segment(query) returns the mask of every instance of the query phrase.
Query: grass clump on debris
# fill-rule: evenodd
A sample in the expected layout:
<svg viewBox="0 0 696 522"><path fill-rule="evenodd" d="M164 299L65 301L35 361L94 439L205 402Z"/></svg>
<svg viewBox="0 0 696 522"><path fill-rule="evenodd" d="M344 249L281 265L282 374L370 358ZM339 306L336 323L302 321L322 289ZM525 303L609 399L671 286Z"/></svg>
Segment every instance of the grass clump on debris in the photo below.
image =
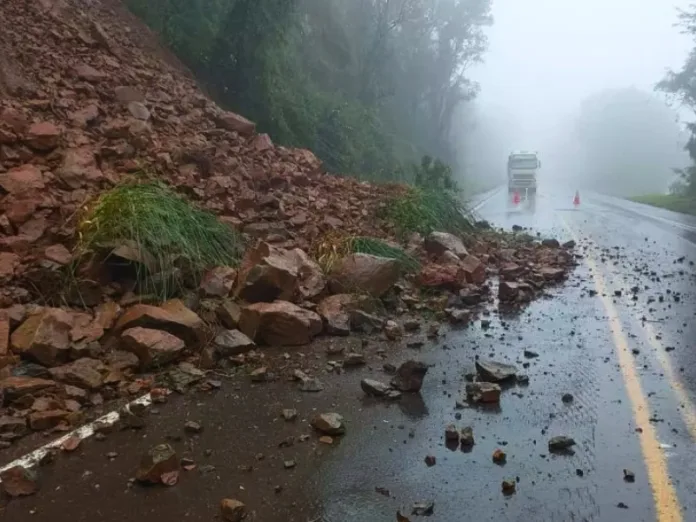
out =
<svg viewBox="0 0 696 522"><path fill-rule="evenodd" d="M126 260L126 264L135 269L135 278L141 292L154 294L167 298L180 292L189 283L197 284L205 270L215 266L237 266L243 253L242 237L231 227L217 220L215 215L197 208L165 184L156 182L122 184L102 194L91 204L87 206L78 226L77 255L82 259L86 256L96 256L107 263L114 258Z"/></svg>
<svg viewBox="0 0 696 522"><path fill-rule="evenodd" d="M472 232L474 228L474 220L472 215L465 211L460 203L456 192L439 189L432 189L420 187L406 187L403 192L387 202L385 209L384 216L395 228L401 237L406 237L415 232L426 235L434 231L444 231L460 236Z"/></svg>
<svg viewBox="0 0 696 522"><path fill-rule="evenodd" d="M357 253L362 253L396 260L405 273L415 272L421 268L418 260L400 248L377 238L361 236L355 236L334 232L326 235L314 245L312 254L324 272L329 273L337 261L350 254Z"/></svg>

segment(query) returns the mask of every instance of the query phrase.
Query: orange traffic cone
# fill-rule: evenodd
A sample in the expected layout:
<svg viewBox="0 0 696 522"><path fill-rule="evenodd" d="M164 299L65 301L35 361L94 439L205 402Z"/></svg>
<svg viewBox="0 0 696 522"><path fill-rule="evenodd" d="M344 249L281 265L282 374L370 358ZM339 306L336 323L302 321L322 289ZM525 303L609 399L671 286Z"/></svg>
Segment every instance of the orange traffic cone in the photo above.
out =
<svg viewBox="0 0 696 522"><path fill-rule="evenodd" d="M518 191L515 191L513 195L513 200L512 200L515 205L519 204L521 199Z"/></svg>
<svg viewBox="0 0 696 522"><path fill-rule="evenodd" d="M573 205L576 207L580 205L580 200L579 191L576 191L573 201Z"/></svg>

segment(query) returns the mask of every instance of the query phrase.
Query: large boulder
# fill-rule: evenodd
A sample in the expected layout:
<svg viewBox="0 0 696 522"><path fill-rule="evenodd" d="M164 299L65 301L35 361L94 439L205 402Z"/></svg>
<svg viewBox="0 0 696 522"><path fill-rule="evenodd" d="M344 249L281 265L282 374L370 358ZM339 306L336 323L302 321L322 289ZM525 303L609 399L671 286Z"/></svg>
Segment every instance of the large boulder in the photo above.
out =
<svg viewBox="0 0 696 522"><path fill-rule="evenodd" d="M0 405L5 404L9 404L15 400L20 398L26 395L30 395L38 393L49 393L56 390L56 382L52 380L26 376L11 376L4 379L0 380Z"/></svg>
<svg viewBox="0 0 696 522"><path fill-rule="evenodd" d="M123 349L135 354L138 357L141 367L145 369L163 365L171 362L175 360L181 355L185 348L185 344L183 340L165 331L140 327L135 327L124 331L121 337L121 345Z"/></svg>
<svg viewBox="0 0 696 522"><path fill-rule="evenodd" d="M249 136L254 134L256 127L255 123L252 122L242 116L232 112L223 112L217 116L216 121L218 127L229 131L233 131L245 136Z"/></svg>
<svg viewBox="0 0 696 522"><path fill-rule="evenodd" d="M87 389L97 389L102 386L104 379L104 375L107 371L104 365L98 360L90 358L81 358L71 363L50 369L51 376L56 380L72 385Z"/></svg>
<svg viewBox="0 0 696 522"><path fill-rule="evenodd" d="M212 268L207 272L202 281L200 287L201 293L206 296L213 297L220 297L224 298L230 295L233 289L237 273L234 268L223 266Z"/></svg>
<svg viewBox="0 0 696 522"><path fill-rule="evenodd" d="M236 329L230 330L223 330L214 338L214 346L216 355L220 357L228 357L249 351L256 345L248 336Z"/></svg>
<svg viewBox="0 0 696 522"><path fill-rule="evenodd" d="M322 321L319 315L311 311L299 307L287 301L276 301L272 303L254 303L243 308L240 319L239 329L251 339L257 342L263 342L270 345L300 345L307 344L322 331Z"/></svg>
<svg viewBox="0 0 696 522"><path fill-rule="evenodd" d="M66 311L56 308L46 308L38 313L30 316L12 333L10 340L11 349L16 354L35 361L45 366L54 366L67 359L71 342L70 333L73 327L73 317Z"/></svg>
<svg viewBox="0 0 696 522"><path fill-rule="evenodd" d="M114 332L118 334L132 328L139 327L165 331L181 339L187 343L195 346L200 344L205 340L206 329L203 320L195 313L186 307L183 302L177 299L173 299L166 302L160 307L143 304L136 304L124 312L114 326Z"/></svg>
<svg viewBox="0 0 696 522"><path fill-rule="evenodd" d="M463 272L467 282L479 285L484 283L486 279L486 272L485 267L479 258L472 255L468 255L461 262Z"/></svg>
<svg viewBox="0 0 696 522"><path fill-rule="evenodd" d="M326 333L333 335L349 335L351 327L351 319L350 310L354 305L355 297L351 294L338 294L329 296L320 301L317 307L317 311L324 321Z"/></svg>
<svg viewBox="0 0 696 522"><path fill-rule="evenodd" d="M288 253L294 258L297 266L298 274L298 285L297 290L298 298L305 300L310 300L322 294L326 287L327 282L324 274L320 266L301 249L295 248Z"/></svg>
<svg viewBox="0 0 696 522"><path fill-rule="evenodd" d="M357 253L346 256L337 263L331 271L330 280L330 286L332 293L364 292L376 297L380 297L393 287L400 275L400 268L397 260L361 253Z"/></svg>
<svg viewBox="0 0 696 522"><path fill-rule="evenodd" d="M469 254L461 239L452 234L444 232L433 232L425 238L424 246L427 252L432 255L438 257L442 256L448 251L463 259Z"/></svg>
<svg viewBox="0 0 696 522"><path fill-rule="evenodd" d="M249 250L246 254L239 271L235 296L251 303L262 302L271 302L275 300L289 301L293 299L298 286L299 274L298 266L295 257L291 255L285 250L273 246L268 243L261 242L254 248Z"/></svg>

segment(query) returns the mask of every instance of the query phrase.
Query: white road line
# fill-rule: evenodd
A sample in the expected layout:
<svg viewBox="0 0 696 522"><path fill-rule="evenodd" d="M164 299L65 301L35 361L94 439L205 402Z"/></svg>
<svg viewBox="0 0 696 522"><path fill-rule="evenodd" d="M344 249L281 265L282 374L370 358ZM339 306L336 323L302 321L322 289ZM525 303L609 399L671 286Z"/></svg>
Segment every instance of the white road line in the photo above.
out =
<svg viewBox="0 0 696 522"><path fill-rule="evenodd" d="M4 466L0 467L0 473L15 466L21 466L26 468L30 468L36 465L51 449L59 449L66 440L72 437L76 437L82 440L87 439L95 433L94 428L96 424L102 424L110 426L116 423L120 418L120 413L116 410L105 415L92 422L85 425L17 459ZM149 406L152 402L150 392L132 401L125 406L129 409L134 405L138 405Z"/></svg>
<svg viewBox="0 0 696 522"><path fill-rule="evenodd" d="M489 196L474 207L473 207L472 211L477 211L481 208L500 192L501 188L498 188Z"/></svg>

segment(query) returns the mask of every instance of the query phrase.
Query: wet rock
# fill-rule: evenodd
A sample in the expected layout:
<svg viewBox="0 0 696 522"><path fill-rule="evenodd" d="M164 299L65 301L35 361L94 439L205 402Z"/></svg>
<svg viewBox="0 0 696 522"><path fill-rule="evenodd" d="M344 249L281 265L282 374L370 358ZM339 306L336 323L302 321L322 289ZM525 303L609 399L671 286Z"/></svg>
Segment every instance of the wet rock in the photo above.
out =
<svg viewBox="0 0 696 522"><path fill-rule="evenodd" d="M298 413L296 409L283 409L281 413L281 414L285 421L291 422L297 419L298 415Z"/></svg>
<svg viewBox="0 0 696 522"><path fill-rule="evenodd" d="M138 469L136 473L136 478L139 482L153 484L157 484L164 483L172 473L178 473L180 466L180 461L174 449L168 444L160 444L151 448L142 458Z"/></svg>
<svg viewBox="0 0 696 522"><path fill-rule="evenodd" d="M90 358L81 358L66 365L56 367L50 369L50 373L53 379L72 385L87 389L95 390L100 388L104 382L104 376L106 369L102 363L98 360Z"/></svg>
<svg viewBox="0 0 696 522"><path fill-rule="evenodd" d="M574 396L570 393L564 393L562 397L562 402L568 404L574 401Z"/></svg>
<svg viewBox="0 0 696 522"><path fill-rule="evenodd" d="M324 298L317 306L317 313L323 318L326 332L331 335L340 335L342 336L349 335L351 326L350 321L350 307L354 306L355 297L350 294L337 294Z"/></svg>
<svg viewBox="0 0 696 522"><path fill-rule="evenodd" d="M121 336L121 347L125 350L135 354L137 356L142 368L146 369L165 365L179 358L185 348L185 344L183 340L165 331L148 328L138 327L134 327L124 331Z"/></svg>
<svg viewBox="0 0 696 522"><path fill-rule="evenodd" d="M424 460L426 465L429 467L436 465L436 457L431 455L427 455Z"/></svg>
<svg viewBox="0 0 696 522"><path fill-rule="evenodd" d="M490 382L499 382L515 378L518 369L515 366L490 360L477 360L475 364L477 372L483 381Z"/></svg>
<svg viewBox="0 0 696 522"><path fill-rule="evenodd" d="M348 255L336 263L331 272L329 279L330 288L333 293L364 292L376 297L380 297L390 290L397 281L400 274L399 264L396 260L362 253Z"/></svg>
<svg viewBox="0 0 696 522"><path fill-rule="evenodd" d="M452 234L444 232L433 232L425 238L424 247L427 253L438 258L449 251L461 259L465 258L469 254L461 239L460 239Z"/></svg>
<svg viewBox="0 0 696 522"><path fill-rule="evenodd" d="M314 417L311 422L313 428L320 432L330 436L341 435L345 433L345 426L343 422L343 417L337 413L323 413Z"/></svg>
<svg viewBox="0 0 696 522"><path fill-rule="evenodd" d="M469 322L471 318L471 312L467 310L459 309L447 309L446 312L448 318L451 324L458 325L465 324Z"/></svg>
<svg viewBox="0 0 696 522"><path fill-rule="evenodd" d="M625 469L623 471L623 475L624 481L631 483L635 482L635 475L631 470Z"/></svg>
<svg viewBox="0 0 696 522"><path fill-rule="evenodd" d="M468 448L472 447L475 443L475 441L472 427L466 427L461 430L460 439L461 446L464 448Z"/></svg>
<svg viewBox="0 0 696 522"><path fill-rule="evenodd" d="M281 301L291 301L297 292L299 277L299 268L294 256L287 251L273 246L266 242L262 242L246 253L238 274L237 284L234 296L250 303Z"/></svg>
<svg viewBox="0 0 696 522"><path fill-rule="evenodd" d="M457 291L464 287L466 283L466 277L461 268L458 264L451 263L447 264L433 264L423 266L418 276L417 281L420 287L439 289L445 289L453 291Z"/></svg>
<svg viewBox="0 0 696 522"><path fill-rule="evenodd" d="M115 333L120 333L126 330L137 327L163 331L179 338L189 344L197 347L205 338L206 326L199 316L185 306L183 302L177 299L173 299L166 302L160 307L143 304L137 304L132 306L124 312L118 320L114 328Z"/></svg>
<svg viewBox="0 0 696 522"><path fill-rule="evenodd" d="M548 238L550 239L544 239L541 244L546 247L553 248L559 248L560 244L558 240L553 238Z"/></svg>
<svg viewBox="0 0 696 522"><path fill-rule="evenodd" d="M486 279L486 272L485 267L479 258L469 255L462 260L461 265L466 282L480 285L484 283Z"/></svg>
<svg viewBox="0 0 696 522"><path fill-rule="evenodd" d="M395 388L403 392L418 392L422 388L423 380L428 370L427 364L419 361L409 360L400 365L395 376L391 381L391 385Z"/></svg>
<svg viewBox="0 0 696 522"><path fill-rule="evenodd" d="M510 495L515 493L516 489L516 484L515 480L509 479L507 479L502 481L502 492L507 495Z"/></svg>
<svg viewBox="0 0 696 522"><path fill-rule="evenodd" d="M14 466L4 471L0 472L0 486L5 494L13 498L34 495L39 489L38 476L35 470L20 466Z"/></svg>
<svg viewBox="0 0 696 522"><path fill-rule="evenodd" d="M384 326L384 332L387 339L391 341L395 341L401 339L404 334L404 330L397 322L392 320L388 320Z"/></svg>
<svg viewBox="0 0 696 522"><path fill-rule="evenodd" d="M322 331L323 325L320 316L313 312L306 310L286 301L277 301L272 303L256 303L243 308L240 320L239 329L250 338L258 342L260 341L270 345L300 345L307 344Z"/></svg>
<svg viewBox="0 0 696 522"><path fill-rule="evenodd" d="M3 398L5 404L9 404L18 399L26 395L33 395L39 393L50 393L56 389L56 385L55 381L46 379L21 376L13 376L0 380L0 398Z"/></svg>
<svg viewBox="0 0 696 522"><path fill-rule="evenodd" d="M197 434L201 433L203 431L203 427L199 422L191 421L187 421L184 426L184 430L188 433Z"/></svg>
<svg viewBox="0 0 696 522"><path fill-rule="evenodd" d="M503 302L510 302L515 300L519 294L520 290L519 288L519 284L515 282L505 281L501 281L499 285L498 298Z"/></svg>
<svg viewBox="0 0 696 522"><path fill-rule="evenodd" d="M562 246L567 249L571 249L575 248L576 244L577 243L573 240L568 240L570 241L565 242Z"/></svg>
<svg viewBox="0 0 696 522"><path fill-rule="evenodd" d="M446 427L445 432L445 441L459 443L460 436L458 431L455 425L451 424Z"/></svg>
<svg viewBox="0 0 696 522"><path fill-rule="evenodd" d="M63 310L56 308L47 308L42 311L27 318L12 334L10 340L12 351L20 356L29 358L45 366L53 366L67 359L70 346L70 333L73 327L73 317Z"/></svg>
<svg viewBox="0 0 696 522"><path fill-rule="evenodd" d="M550 452L562 452L570 450L576 443L571 437L563 436L557 436L552 438L548 442L548 448Z"/></svg>
<svg viewBox="0 0 696 522"><path fill-rule="evenodd" d="M506 463L506 459L507 457L505 452L499 449L496 449L493 453L492 458L493 462L499 465L505 464Z"/></svg>
<svg viewBox="0 0 696 522"><path fill-rule="evenodd" d="M565 275L565 270L561 268L548 267L544 267L539 271L545 281L558 281L562 279Z"/></svg>
<svg viewBox="0 0 696 522"><path fill-rule="evenodd" d="M224 330L215 337L214 342L215 352L218 357L227 357L247 352L253 348L255 344L251 339L241 332L237 330Z"/></svg>
<svg viewBox="0 0 696 522"><path fill-rule="evenodd" d="M385 397L390 390L390 386L382 382L370 379L363 379L360 384L362 389L366 394L371 395L377 397Z"/></svg>
<svg viewBox="0 0 696 522"><path fill-rule="evenodd" d="M369 334L375 333L379 331L383 328L384 321L379 317L361 310L350 310L350 324L353 331Z"/></svg>
<svg viewBox="0 0 696 522"><path fill-rule="evenodd" d="M222 500L220 506L221 517L226 522L242 522L247 516L247 509L244 503L238 500L226 498Z"/></svg>
<svg viewBox="0 0 696 522"><path fill-rule="evenodd" d="M213 297L228 297L232 292L237 275L237 271L233 268L224 266L214 268L208 271L203 278L200 287L201 292L204 296Z"/></svg>
<svg viewBox="0 0 696 522"><path fill-rule="evenodd" d="M486 382L475 382L473 383L466 383L466 389L467 399L472 402L489 403L500 403L501 388L498 384Z"/></svg>

